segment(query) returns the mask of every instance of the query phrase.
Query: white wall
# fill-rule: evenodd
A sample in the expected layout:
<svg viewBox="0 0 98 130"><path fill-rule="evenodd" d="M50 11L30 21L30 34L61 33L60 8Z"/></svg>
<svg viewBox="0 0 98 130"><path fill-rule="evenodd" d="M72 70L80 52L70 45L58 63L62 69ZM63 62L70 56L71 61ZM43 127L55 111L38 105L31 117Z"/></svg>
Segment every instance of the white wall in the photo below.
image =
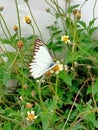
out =
<svg viewBox="0 0 98 130"><path fill-rule="evenodd" d="M39 27L42 33L43 37L45 37L45 39L47 39L49 34L48 35L48 31L46 31L46 27L51 24L53 23L54 19L54 17L49 14L45 12L45 8L47 7L46 2L45 4L44 0L40 0L40 2L39 2L36 0L30 0L30 4L32 11L32 12ZM13 25L16 24L17 24L17 15L16 11L15 2L14 0L0 0L0 5L3 6L4 6L4 11L2 13L4 17L11 32L13 33ZM23 36L27 36L32 34L32 30L30 26L25 23L23 23L23 17L27 15L30 15L27 7L25 2L22 0L18 0L18 4L20 13L21 22L22 34ZM0 28L0 36L4 36L2 31ZM36 33L38 33L37 31Z"/></svg>
<svg viewBox="0 0 98 130"><path fill-rule="evenodd" d="M42 33L44 39L46 42L49 37L49 34L46 28L47 26L52 24L55 19L54 17L49 14L45 12L45 9L49 7L45 2L44 0L29 0L32 11L32 12L39 27ZM4 6L4 11L2 13L4 17L11 32L12 34L13 32L13 25L16 24L17 24L17 16L15 4L15 0L0 0L0 6ZM29 12L25 2L23 1L25 0L18 0L18 4L20 13L21 22L22 34L23 36L27 36L32 34L32 30L31 27L24 23L23 22L23 18L25 15L29 15ZM83 5L82 12L82 19L87 23L93 18L93 14L94 2L97 0L88 0L84 6ZM78 4L82 5L85 0L71 0L71 4L73 5ZM95 8L95 17L98 17L98 0ZM60 5L64 8L65 4L64 1L66 0L58 0ZM0 37L5 35L3 33L0 27ZM95 25L98 26L98 22L97 20ZM38 32L36 29L36 33L38 34Z"/></svg>

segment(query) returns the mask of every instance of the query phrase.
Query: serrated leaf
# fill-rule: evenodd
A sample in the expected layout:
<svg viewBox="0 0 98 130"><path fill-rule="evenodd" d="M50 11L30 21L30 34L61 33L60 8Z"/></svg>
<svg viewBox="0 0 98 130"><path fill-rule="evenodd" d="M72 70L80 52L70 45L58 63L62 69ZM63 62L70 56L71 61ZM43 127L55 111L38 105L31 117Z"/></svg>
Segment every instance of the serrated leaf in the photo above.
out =
<svg viewBox="0 0 98 130"><path fill-rule="evenodd" d="M67 73L63 71L60 73L60 78L67 84L70 86L72 86L72 75Z"/></svg>
<svg viewBox="0 0 98 130"><path fill-rule="evenodd" d="M84 27L85 30L86 28L86 23L82 21L78 21L79 24L83 27Z"/></svg>
<svg viewBox="0 0 98 130"><path fill-rule="evenodd" d="M89 26L90 28L93 24L94 26L94 23L96 19L95 17L94 19L93 19L89 22Z"/></svg>

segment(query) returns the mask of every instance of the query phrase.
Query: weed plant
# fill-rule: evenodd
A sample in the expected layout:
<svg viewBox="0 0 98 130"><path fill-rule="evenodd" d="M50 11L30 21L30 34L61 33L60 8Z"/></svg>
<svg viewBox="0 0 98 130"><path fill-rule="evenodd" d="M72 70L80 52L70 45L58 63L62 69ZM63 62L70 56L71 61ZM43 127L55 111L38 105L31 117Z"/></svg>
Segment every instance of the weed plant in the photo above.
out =
<svg viewBox="0 0 98 130"><path fill-rule="evenodd" d="M20 16L19 13L17 0L15 0L18 22L18 27L16 24L14 27L15 33L11 34L6 21L2 13L4 7L0 7L0 28L3 31L5 38L0 37L0 41L3 47L5 44L11 45L15 51L9 52L6 47L1 48L0 53L0 130L94 130L98 129L98 109L97 105L98 99L98 39L93 36L97 29L98 32L98 27L93 26L97 18L93 18L88 25L83 21L81 19L81 8L85 5L86 1L81 5L77 5L71 6L70 0L65 0L66 7L66 11L58 5L58 0L45 0L49 7L45 10L56 18L53 24L47 27L47 29L50 33L50 37L47 41L47 46L52 55L55 59L60 61L63 66L63 70L58 73L59 74L54 74L48 77L42 77L38 79L32 78L29 71L29 64L32 60L34 43L35 39L39 38L44 41L39 28L31 11L31 8L29 4L29 0L24 0L30 12L31 17L26 16L24 19L29 28L31 27L33 33L28 37L22 37L21 32ZM36 35L34 27L36 27L40 35ZM35 25L33 27L32 20ZM62 59L58 56L58 52ZM50 10L54 10L53 12Z"/></svg>

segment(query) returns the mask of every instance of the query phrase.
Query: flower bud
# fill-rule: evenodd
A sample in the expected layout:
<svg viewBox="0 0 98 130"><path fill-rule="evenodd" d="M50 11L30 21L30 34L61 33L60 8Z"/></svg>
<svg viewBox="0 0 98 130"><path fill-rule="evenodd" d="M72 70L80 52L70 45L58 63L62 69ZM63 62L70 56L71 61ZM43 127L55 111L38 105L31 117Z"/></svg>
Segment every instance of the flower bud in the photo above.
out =
<svg viewBox="0 0 98 130"><path fill-rule="evenodd" d="M18 41L17 46L19 49L22 49L24 44L23 45L23 41Z"/></svg>

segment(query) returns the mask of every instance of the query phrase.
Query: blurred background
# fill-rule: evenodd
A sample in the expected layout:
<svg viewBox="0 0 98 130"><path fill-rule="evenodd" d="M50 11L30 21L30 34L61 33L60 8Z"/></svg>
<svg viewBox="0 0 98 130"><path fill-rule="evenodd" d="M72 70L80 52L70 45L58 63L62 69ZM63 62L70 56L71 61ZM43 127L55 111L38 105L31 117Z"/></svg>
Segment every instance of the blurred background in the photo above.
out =
<svg viewBox="0 0 98 130"><path fill-rule="evenodd" d="M44 41L47 41L49 37L49 33L46 27L50 25L55 21L55 17L50 14L46 12L46 9L50 8L52 11L53 12L55 11L51 8L49 6L45 1L46 0L29 0L30 6L34 17L39 27L44 39ZM81 9L81 20L82 20L88 24L88 23L91 19L96 18L98 17L98 1L96 0L70 0L70 4L73 5L79 4L80 6L77 8ZM13 26L16 25L17 25L17 14L16 9L15 0L0 0L0 6L2 6L4 7L4 11L3 9L2 13L5 19L9 29L13 34ZM18 6L20 14L20 18L22 31L22 35L26 37L32 34L32 29L27 24L23 22L23 17L27 15L30 15L29 12L28 8L24 0L17 0L18 4ZM59 5L66 11L66 7L65 2L66 4L65 0L58 0ZM4 35L1 28L0 29L0 37L4 37ZM96 26L98 26L98 20L96 20L95 25ZM36 34L38 34L38 32L35 27Z"/></svg>

